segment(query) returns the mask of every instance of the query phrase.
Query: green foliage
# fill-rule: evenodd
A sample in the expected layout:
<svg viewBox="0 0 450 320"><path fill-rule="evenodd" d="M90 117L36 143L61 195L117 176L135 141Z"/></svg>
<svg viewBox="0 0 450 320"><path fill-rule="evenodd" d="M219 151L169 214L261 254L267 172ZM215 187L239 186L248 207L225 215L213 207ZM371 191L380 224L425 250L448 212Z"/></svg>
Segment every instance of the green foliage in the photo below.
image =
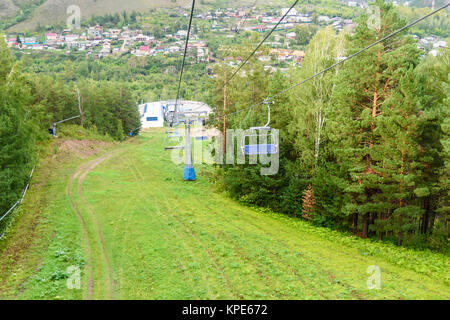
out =
<svg viewBox="0 0 450 320"><path fill-rule="evenodd" d="M34 160L35 140L33 134L35 128L31 120L31 111L27 108L29 92L25 84L25 79L21 74L19 64L14 62L4 41L0 41L0 101L3 101L0 105L0 207L1 216L14 203L18 200L20 194L27 182L30 171L33 165Z"/></svg>
<svg viewBox="0 0 450 320"><path fill-rule="evenodd" d="M105 81L122 83L132 90L133 97L137 102L142 100L149 101L172 99L176 93L178 82L177 74L181 65L182 56L176 55L165 56L161 54L154 57L138 57L131 55L125 55L117 58L113 57L108 57L96 60L91 58L87 60L85 54L75 53L68 56L64 54L51 52L44 52L28 55L18 55L24 64L24 70L28 73L36 73L54 78L58 81L67 82L78 81L89 79L99 82ZM208 78L204 76L206 63L192 64L185 71L183 78L181 95L187 100L206 101L208 93L206 89L208 82ZM186 63L191 64L194 58L189 56Z"/></svg>
<svg viewBox="0 0 450 320"><path fill-rule="evenodd" d="M44 3L47 1L45 0L31 0L27 1L14 2L15 5L18 5L19 9L20 9L17 14L9 17L3 18L0 21L0 30L5 30L15 25L28 19L35 10Z"/></svg>
<svg viewBox="0 0 450 320"><path fill-rule="evenodd" d="M297 44L306 46L317 31L317 26L313 25L299 25L294 28L294 33L295 31L297 36L296 40Z"/></svg>
<svg viewBox="0 0 450 320"><path fill-rule="evenodd" d="M411 28L410 32L422 37L426 37L432 35L443 37L448 37L449 33L448 31L450 27L449 14L447 10L442 10L442 11L432 16ZM426 7L420 8L407 7L403 6L399 6L396 8L401 16L405 17L408 21L412 21L417 19L431 12L431 1ZM443 6L445 1L436 0L435 9Z"/></svg>
<svg viewBox="0 0 450 320"><path fill-rule="evenodd" d="M448 53L442 53L437 57L422 58L414 40L406 35L396 35L346 63L278 97L273 108L271 127L280 128L280 172L274 176L261 178L255 166L224 167L221 177L225 187L233 197L251 205L259 205L290 214L300 214L305 188L312 185L310 202L314 204L314 210L306 215L309 220L318 225L352 231L364 237L379 237L417 247L426 246L440 250L448 237L449 188L448 177L448 105ZM297 83L334 64L338 58L350 55L405 25L405 21L391 4L378 0L374 3L381 8L381 29L372 29L367 26L367 15L362 15L358 20L356 31L352 36L343 32L336 36L332 28L325 28L316 33L308 44L301 68L284 74L276 73L267 78L259 61L251 60L242 73L235 77L228 90L229 112L234 112L288 87L290 83ZM264 108L255 108L250 111L227 118L227 128L245 128L264 123ZM219 75L214 81L211 105L216 106L216 112L223 117L223 86L225 74L231 72L225 66L216 70ZM234 56L245 56L248 46L258 40L250 38L248 44L236 49ZM222 131L222 121L216 125Z"/></svg>
<svg viewBox="0 0 450 320"><path fill-rule="evenodd" d="M104 135L99 133L95 125L87 129L79 125L73 124L63 124L58 127L58 137L79 140L94 140L108 142L115 142L114 138L109 135Z"/></svg>
<svg viewBox="0 0 450 320"><path fill-rule="evenodd" d="M61 78L38 74L23 74L21 64L15 61L4 41L0 41L0 98L2 102L0 116L0 179L0 189L2 196L0 200L0 210L2 214L18 199L21 192L26 183L35 158L35 151L37 143L50 139L47 129L52 127L52 123L72 117L79 114L79 108L76 90L80 91L82 106L84 113L82 119L84 127L96 130L99 138L103 139L107 135L117 140L121 140L133 130L140 127L140 116L137 109L135 97L129 84L122 82L83 80L73 81L77 78L71 60L67 61L61 71L65 75ZM28 68L31 62L24 58L21 62ZM63 136L72 133L80 137L80 133L64 131ZM81 121L72 119L72 123Z"/></svg>

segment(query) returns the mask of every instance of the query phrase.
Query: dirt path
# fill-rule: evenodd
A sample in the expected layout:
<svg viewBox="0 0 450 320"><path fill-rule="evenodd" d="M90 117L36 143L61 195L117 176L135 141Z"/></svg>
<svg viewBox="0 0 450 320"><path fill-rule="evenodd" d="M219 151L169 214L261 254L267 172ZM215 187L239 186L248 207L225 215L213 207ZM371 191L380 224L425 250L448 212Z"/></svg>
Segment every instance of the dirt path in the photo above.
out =
<svg viewBox="0 0 450 320"><path fill-rule="evenodd" d="M87 260L86 267L88 279L88 285L87 294L83 297L88 300L92 299L93 280L92 269L92 252L90 243L87 232L85 220L81 214L77 204L72 194L72 187L74 182L78 177L86 165L84 164L78 167L74 173L71 177L68 184L67 191L67 196L69 197L73 209L76 213L81 225L82 229L82 235L83 243L86 253L85 255Z"/></svg>
<svg viewBox="0 0 450 320"><path fill-rule="evenodd" d="M104 161L112 157L114 154L107 154L88 162L78 167L70 179L68 185L67 194L70 199L73 208L76 213L82 227L82 235L87 261L86 270L87 268L88 284L85 299L89 300L93 299L93 295L94 289L104 291L103 299L114 299L115 295L115 284L112 275L112 271L107 253L101 228L94 212L83 194L83 183L88 173ZM104 277L102 285L94 282L94 267L104 269L99 272ZM77 195L78 199L75 199L72 191L74 183L77 179ZM79 209L83 206L85 210Z"/></svg>

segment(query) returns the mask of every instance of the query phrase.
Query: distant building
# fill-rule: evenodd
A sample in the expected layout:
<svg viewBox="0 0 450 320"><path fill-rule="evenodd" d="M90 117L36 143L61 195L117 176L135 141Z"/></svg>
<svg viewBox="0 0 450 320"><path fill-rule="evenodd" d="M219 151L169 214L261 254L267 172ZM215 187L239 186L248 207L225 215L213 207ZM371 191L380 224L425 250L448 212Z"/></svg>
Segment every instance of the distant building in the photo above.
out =
<svg viewBox="0 0 450 320"><path fill-rule="evenodd" d="M149 55L150 51L150 46L140 46L139 49L139 55Z"/></svg>
<svg viewBox="0 0 450 320"><path fill-rule="evenodd" d="M175 38L176 37L180 39L186 38L187 36L187 31L185 30L180 30L175 34Z"/></svg>
<svg viewBox="0 0 450 320"><path fill-rule="evenodd" d="M257 26L256 26L252 28L253 30L261 33L265 31L267 27L265 26L267 25L259 25Z"/></svg>
<svg viewBox="0 0 450 320"><path fill-rule="evenodd" d="M282 16L283 16L289 11L289 12L287 15L288 16L296 16L298 15L298 11L294 8L293 7L290 11L289 10L289 8L283 8L281 11Z"/></svg>
<svg viewBox="0 0 450 320"><path fill-rule="evenodd" d="M111 44L107 42L105 43L104 43L102 48L100 52L101 55L104 56L109 56L111 52Z"/></svg>
<svg viewBox="0 0 450 320"><path fill-rule="evenodd" d="M299 21L303 23L310 23L312 22L312 18L311 17L301 16L303 17L299 17Z"/></svg>
<svg viewBox="0 0 450 320"><path fill-rule="evenodd" d="M7 42L8 46L8 47L12 47L16 45L17 44L16 42L16 38L10 38L10 40L9 38Z"/></svg>
<svg viewBox="0 0 450 320"><path fill-rule="evenodd" d="M433 44L433 48L445 48L446 46L446 41L444 40L442 41L438 41L434 43Z"/></svg>
<svg viewBox="0 0 450 320"><path fill-rule="evenodd" d="M25 45L36 44L37 42L36 37L28 37L24 38L24 41L23 41Z"/></svg>
<svg viewBox="0 0 450 320"><path fill-rule="evenodd" d="M58 40L58 35L55 33L48 33L45 35L46 43L49 44L56 44Z"/></svg>
<svg viewBox="0 0 450 320"><path fill-rule="evenodd" d="M89 40L102 40L103 32L103 27L98 25L97 25L93 27L89 27L88 30L87 35Z"/></svg>
<svg viewBox="0 0 450 320"><path fill-rule="evenodd" d="M262 56L258 57L258 60L262 62L269 62L271 61L271 57L269 56Z"/></svg>
<svg viewBox="0 0 450 320"><path fill-rule="evenodd" d="M319 22L330 22L332 19L327 16L319 16L318 19Z"/></svg>
<svg viewBox="0 0 450 320"><path fill-rule="evenodd" d="M201 102L193 101L180 101L179 103L180 115L182 118L195 119L202 118L206 118L212 113L212 109L206 104Z"/></svg>
<svg viewBox="0 0 450 320"><path fill-rule="evenodd" d="M160 102L155 102L149 103L139 105L139 111L141 115L141 120L142 128L164 127L164 105Z"/></svg>
<svg viewBox="0 0 450 320"><path fill-rule="evenodd" d="M175 53L181 50L181 48L177 46L172 46L168 48L168 51L171 53Z"/></svg>
<svg viewBox="0 0 450 320"><path fill-rule="evenodd" d="M297 36L295 32L290 32L286 34L286 38L293 40L295 40Z"/></svg>
<svg viewBox="0 0 450 320"><path fill-rule="evenodd" d="M78 40L80 38L78 37L80 36L76 35L71 34L73 35L68 35L64 36L65 41L68 42L73 42Z"/></svg>
<svg viewBox="0 0 450 320"><path fill-rule="evenodd" d="M135 41L140 42L145 42L149 41L149 37L142 34L140 34L135 37Z"/></svg>

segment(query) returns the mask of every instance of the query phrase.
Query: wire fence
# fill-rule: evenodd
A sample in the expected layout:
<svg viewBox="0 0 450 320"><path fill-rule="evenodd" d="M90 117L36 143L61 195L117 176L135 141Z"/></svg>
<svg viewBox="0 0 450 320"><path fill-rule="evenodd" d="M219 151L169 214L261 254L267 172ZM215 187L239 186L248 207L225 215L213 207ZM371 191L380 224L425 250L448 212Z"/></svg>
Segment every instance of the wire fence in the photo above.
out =
<svg viewBox="0 0 450 320"><path fill-rule="evenodd" d="M35 165L31 171L31 172L28 178L28 181L22 192L20 197L13 205L9 210L0 217L0 222L1 222L8 216L12 213L14 209L21 205L26 194L29 188L30 183L33 176L36 165ZM2 239L5 233L4 232L0 235L0 239Z"/></svg>

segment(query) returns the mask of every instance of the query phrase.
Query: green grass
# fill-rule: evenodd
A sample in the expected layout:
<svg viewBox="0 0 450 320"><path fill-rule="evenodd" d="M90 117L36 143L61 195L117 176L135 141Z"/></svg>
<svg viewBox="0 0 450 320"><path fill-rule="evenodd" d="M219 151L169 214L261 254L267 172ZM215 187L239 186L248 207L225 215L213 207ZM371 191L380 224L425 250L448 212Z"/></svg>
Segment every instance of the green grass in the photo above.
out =
<svg viewBox="0 0 450 320"><path fill-rule="evenodd" d="M113 142L114 139L107 135L103 135L92 129L87 129L79 125L71 124L63 124L58 126L57 131L57 136L62 139L67 138L65 139L88 140L94 140L106 142Z"/></svg>
<svg viewBox="0 0 450 320"><path fill-rule="evenodd" d="M301 220L270 212L245 207L221 194L213 192L214 185L206 178L211 169L205 166L197 166L198 181L194 182L183 182L183 166L173 164L168 153L163 152L163 132L156 130L110 149L100 161L91 162L80 169L76 169L82 160L68 161L56 168L55 178L48 185L31 191L22 212L6 238L6 243L16 243L22 221L43 195L51 193L51 198L44 202L37 229L41 230L28 248L19 250L16 256L20 263L14 264L0 257L0 298L99 299L351 299L450 299L448 256L427 251L416 251L346 235L313 226ZM81 290L68 290L65 285L65 269L72 264L83 268ZM369 276L366 271L371 264L381 268L381 290L368 290L366 283ZM79 173L71 185L71 197L67 195L68 182L75 172ZM83 227L71 203L72 198L85 224ZM0 253L8 248L0 243Z"/></svg>

